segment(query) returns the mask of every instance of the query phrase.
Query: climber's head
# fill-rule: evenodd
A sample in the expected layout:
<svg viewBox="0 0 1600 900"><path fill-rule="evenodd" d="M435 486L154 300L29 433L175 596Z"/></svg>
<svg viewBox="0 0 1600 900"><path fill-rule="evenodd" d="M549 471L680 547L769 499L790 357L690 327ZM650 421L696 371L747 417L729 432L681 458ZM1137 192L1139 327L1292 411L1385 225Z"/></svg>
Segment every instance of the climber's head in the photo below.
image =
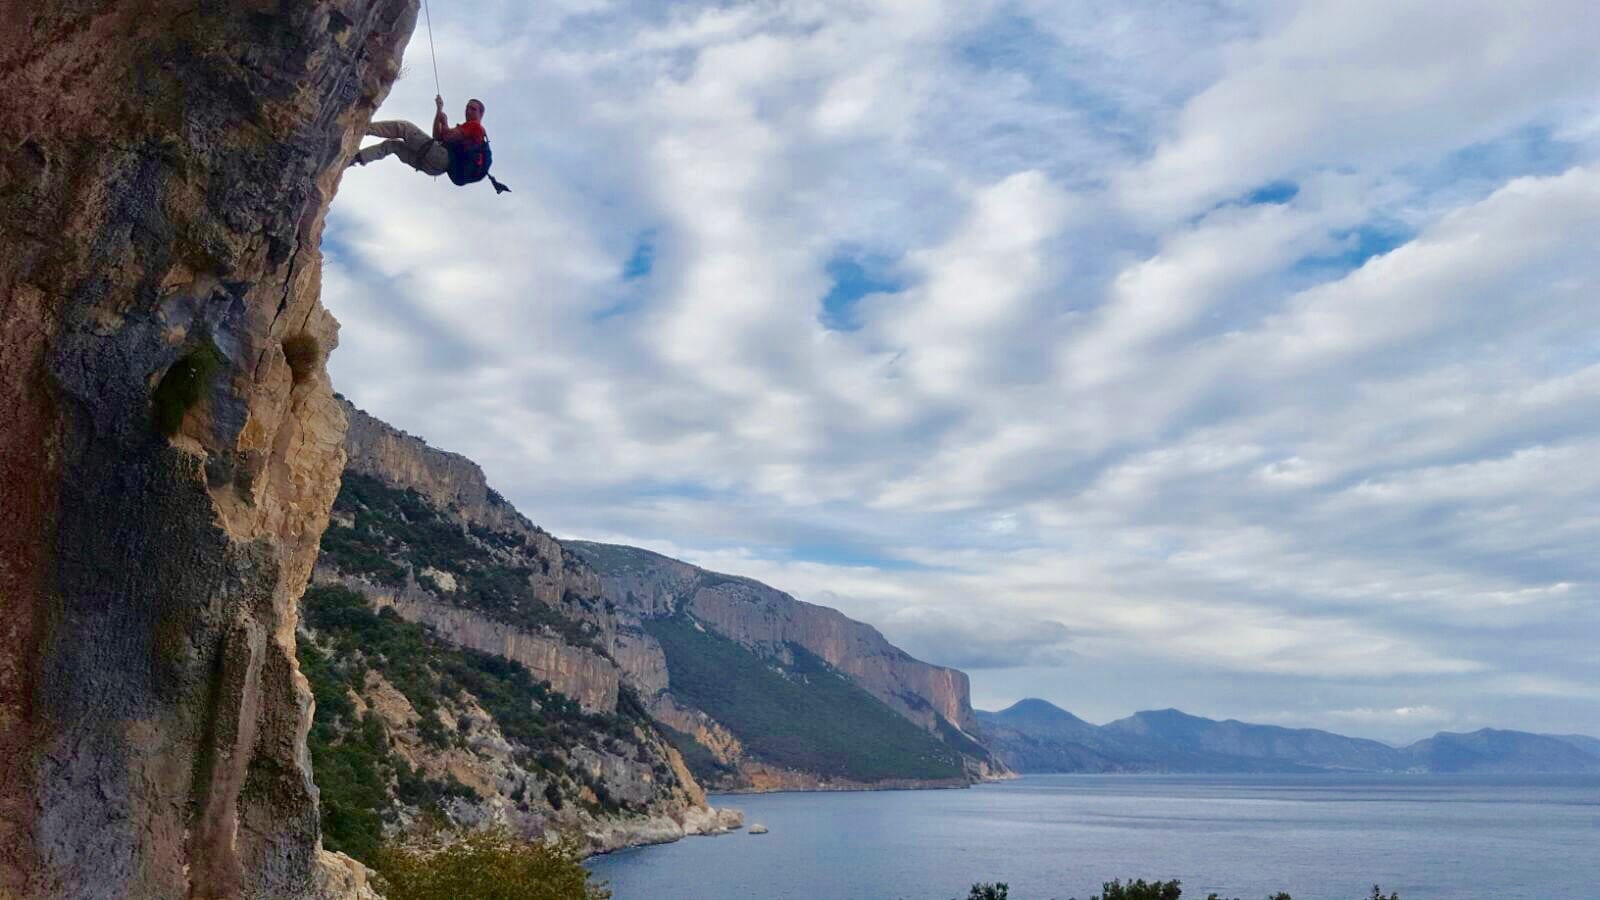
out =
<svg viewBox="0 0 1600 900"><path fill-rule="evenodd" d="M465 110L465 117L467 121L480 121L484 112L484 104L479 100L474 98L468 101Z"/></svg>

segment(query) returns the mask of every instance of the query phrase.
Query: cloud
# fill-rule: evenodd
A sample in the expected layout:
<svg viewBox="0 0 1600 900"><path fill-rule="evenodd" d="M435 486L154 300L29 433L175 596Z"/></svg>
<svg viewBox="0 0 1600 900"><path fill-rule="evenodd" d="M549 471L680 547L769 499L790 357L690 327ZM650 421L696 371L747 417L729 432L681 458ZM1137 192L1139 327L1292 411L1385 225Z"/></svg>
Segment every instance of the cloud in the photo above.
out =
<svg viewBox="0 0 1600 900"><path fill-rule="evenodd" d="M1385 709L1361 707L1357 708L1328 710L1325 714L1329 719L1361 725L1401 723L1431 725L1454 722L1457 716L1449 711L1430 706L1405 706Z"/></svg>
<svg viewBox="0 0 1600 900"><path fill-rule="evenodd" d="M328 226L324 297L345 326L330 364L338 388L378 416L483 463L495 485L556 534L638 543L836 606L932 661L970 665L983 696L1048 694L1068 706L1122 715L1135 703L1228 715L1288 709L1303 722L1398 734L1407 722L1341 720L1337 711L1423 709L1540 730L1600 731L1600 697L1571 688L1596 680L1600 476L1589 463L1600 446L1600 258L1582 236L1600 232L1600 119L1587 89L1598 72L1580 3L1356 3L1228 4L784 2L650 7L587 0L557 4L466 3L437 24L440 71L453 106L466 92L484 98L506 196L451 187L388 163L348 171ZM433 74L417 41L383 116L429 116Z"/></svg>
<svg viewBox="0 0 1600 900"><path fill-rule="evenodd" d="M1417 163L1464 146L1490 140L1521 125L1548 120L1563 103L1585 102L1600 68L1585 28L1571 26L1588 21L1591 11L1582 0L1540 0L1511 7L1488 0L1451 3L1448 16L1431 0L1286 3L1261 39L1236 45L1225 74L1186 103L1176 130L1145 164L1131 171L1125 181L1130 207L1178 213L1286 175L1327 166L1394 167Z"/></svg>

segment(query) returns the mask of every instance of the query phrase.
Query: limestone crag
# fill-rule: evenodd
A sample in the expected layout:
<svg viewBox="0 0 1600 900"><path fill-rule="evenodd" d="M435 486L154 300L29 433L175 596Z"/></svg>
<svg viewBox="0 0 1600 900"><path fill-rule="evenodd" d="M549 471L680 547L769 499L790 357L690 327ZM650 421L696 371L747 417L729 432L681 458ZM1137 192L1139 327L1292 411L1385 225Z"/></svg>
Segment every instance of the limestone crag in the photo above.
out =
<svg viewBox="0 0 1600 900"><path fill-rule="evenodd" d="M196 3L191 0L103 0L93 3L0 3L0 120L7 124L0 155L0 427L0 598L0 893L0 897L299 897L361 893L360 874L344 860L319 854L316 802L304 745L310 698L294 661L295 602L309 576L343 466L345 421L322 367L338 327L320 304L320 232L342 170L393 78L416 17L416 0L310 0L289 4Z"/></svg>
<svg viewBox="0 0 1600 900"><path fill-rule="evenodd" d="M384 722L383 748L373 748L376 766L394 773L383 802L386 840L413 841L412 824L441 815L461 826L501 824L526 837L581 834L590 853L720 831L738 825L737 813L710 809L694 776L651 719L636 686L665 681L665 659L635 620L618 616L602 602L595 572L490 489L479 466L387 425L346 403L348 464L306 604L308 625L302 650L327 661L307 665L321 689L355 680L361 684L345 713L319 708L317 720L331 738L318 752L335 752L358 738L369 710ZM404 651L384 651L395 642L407 643ZM530 679L511 688L520 671Z"/></svg>
<svg viewBox="0 0 1600 900"><path fill-rule="evenodd" d="M558 636L534 633L499 622L465 608L440 602L412 581L398 591L324 569L318 571L318 580L341 583L367 596L379 608L391 608L404 619L426 625L451 643L518 662L539 678L550 682L554 689L578 701L587 712L602 712L615 710L622 673L614 661L587 649L570 645Z"/></svg>
<svg viewBox="0 0 1600 900"><path fill-rule="evenodd" d="M618 624L614 632L610 653L622 670L627 680L645 697L660 695L668 687L668 673L666 657L659 643L650 637L631 617Z"/></svg>
<svg viewBox="0 0 1600 900"><path fill-rule="evenodd" d="M348 456L347 471L373 478L394 487L413 491L444 513L493 532L517 536L521 545L516 552L537 564L531 583L534 592L544 603L561 607L566 615L588 622L608 633L614 621L599 608L600 588L598 576L569 552L547 532L533 524L489 486L481 468L466 457L429 446L426 442L370 415L341 398L340 403L349 422L345 445Z"/></svg>
<svg viewBox="0 0 1600 900"><path fill-rule="evenodd" d="M543 839L555 834L583 835L587 852L604 852L637 843L652 843L728 827L729 817L706 807L704 794L638 705L612 712L577 712L568 698L527 682L508 690L509 667L466 652L435 629L400 623L350 587L321 584L307 591L300 649L320 699L312 746L319 759L364 759L360 768L376 773L386 795L380 806L352 805L358 798L331 780L324 809L336 821L376 812L390 842L425 844L433 839L429 824L443 818L460 827L504 826L522 838ZM331 841L348 841L351 852L372 852L359 833L334 824L324 836ZM402 651L384 652L408 636L414 639ZM366 752L352 754L351 739Z"/></svg>

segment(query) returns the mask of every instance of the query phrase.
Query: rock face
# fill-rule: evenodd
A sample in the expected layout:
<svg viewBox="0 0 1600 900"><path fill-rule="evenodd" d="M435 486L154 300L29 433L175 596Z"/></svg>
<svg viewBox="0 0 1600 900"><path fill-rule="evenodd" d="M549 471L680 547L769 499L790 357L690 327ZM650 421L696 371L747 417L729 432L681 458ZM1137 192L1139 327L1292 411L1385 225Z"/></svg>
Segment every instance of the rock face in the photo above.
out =
<svg viewBox="0 0 1600 900"><path fill-rule="evenodd" d="M668 615L683 609L728 637L750 645L778 646L791 641L800 644L845 673L873 695L926 728L935 727L934 712L963 729L973 724L969 679L962 671L921 662L888 642L877 630L829 608L806 603L757 581L712 573L665 556L636 548L568 540L567 545L600 571L602 596L616 606L644 618Z"/></svg>
<svg viewBox="0 0 1600 900"><path fill-rule="evenodd" d="M540 600L608 634L615 620L601 611L599 577L552 536L529 521L489 486L480 466L466 457L436 448L372 416L339 397L339 403L349 423L345 444L348 457L347 472L373 478L387 485L414 491L432 506L468 525L519 538L522 554L538 564L532 576L534 592Z"/></svg>
<svg viewBox="0 0 1600 900"><path fill-rule="evenodd" d="M300 897L355 888L359 879L335 859L319 859L316 802L304 749L309 697L294 662L295 601L309 576L343 462L344 419L322 368L338 326L319 304L320 230L344 165L392 79L415 20L416 0L326 0L270 5L162 0L43 3L0 3L0 119L7 123L0 164L0 480L0 598L0 897Z"/></svg>
<svg viewBox="0 0 1600 900"><path fill-rule="evenodd" d="M305 606L301 651L320 698L340 684L359 684L346 711L336 714L337 701L319 705L312 752L333 756L360 743L367 709L384 722L382 748L370 748L374 767L394 771L382 806L381 813L391 833L437 811L464 827L495 823L535 839L556 832L582 835L592 853L720 831L737 824L737 813L707 808L701 787L626 682L665 679L665 662L636 625L623 623L602 602L597 574L547 533L536 527L488 487L480 467L461 456L437 450L344 402L349 460ZM326 839L361 857L369 850L331 824ZM342 814L354 798L337 796L331 781L325 810Z"/></svg>
<svg viewBox="0 0 1600 900"><path fill-rule="evenodd" d="M379 608L390 608L406 620L426 625L451 643L518 662L540 679L550 681L552 688L577 701L587 712L608 712L616 709L622 673L617 664L593 651L571 645L557 637L526 631L457 606L440 603L413 582L397 592L362 580L327 572L325 580L338 582L367 596Z"/></svg>
<svg viewBox="0 0 1600 900"><path fill-rule="evenodd" d="M506 665L504 655L465 648L439 629L406 621L350 584L320 583L305 592L299 649L301 664L319 698L309 747L316 762L325 822L324 842L367 860L377 848L376 835L357 823L380 824L389 841L414 840L440 817L465 828L500 824L522 837L542 839L553 833L582 836L590 853L721 830L736 824L737 815L707 808L700 787L636 700L587 711L524 668ZM340 772L372 772L381 792L364 789Z"/></svg>
<svg viewBox="0 0 1600 900"><path fill-rule="evenodd" d="M959 671L919 661L888 642L877 630L829 608L805 603L760 582L718 574L638 548L568 540L565 545L599 572L603 599L618 619L612 653L632 679L658 719L702 745L720 765L738 769L737 779L718 781L721 788L751 790L846 789L943 785L948 779L887 779L870 783L768 765L747 757L738 737L702 711L688 705L672 693L660 644L647 632L650 621L686 615L701 627L733 640L781 667L792 665L795 645L817 656L894 711L959 750L970 779L1007 775L1007 771L965 733L975 727L967 676Z"/></svg>

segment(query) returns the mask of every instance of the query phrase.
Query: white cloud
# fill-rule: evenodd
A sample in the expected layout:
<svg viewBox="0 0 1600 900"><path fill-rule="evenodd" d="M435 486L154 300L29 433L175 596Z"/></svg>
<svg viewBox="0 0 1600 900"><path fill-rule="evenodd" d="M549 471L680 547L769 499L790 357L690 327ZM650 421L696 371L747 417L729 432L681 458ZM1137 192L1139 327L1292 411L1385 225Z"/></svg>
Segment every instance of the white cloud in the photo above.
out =
<svg viewBox="0 0 1600 900"><path fill-rule="evenodd" d="M516 193L453 189L389 162L348 172L330 222L325 292L345 331L331 363L338 388L375 413L477 461L533 519L561 534L638 542L714 568L750 575L872 622L915 653L976 664L987 695L1036 693L1018 679L1071 685L1083 666L1121 673L1104 696L1225 714L1292 708L1306 723L1404 729L1394 710L1447 710L1464 720L1600 731L1600 697L1570 688L1596 680L1600 472L1600 258L1583 236L1600 232L1593 19L1579 2L1205 4L774 2L738 6L472 3L453 11L437 35L445 87L486 99L499 174ZM883 282L849 310L855 331L823 324L838 259L862 262ZM385 115L428 116L433 74L416 41ZM1240 202L1244 191L1287 180L1271 202ZM622 272L643 245L649 271Z"/></svg>
<svg viewBox="0 0 1600 900"><path fill-rule="evenodd" d="M1357 0L1353 2L1302 2L1281 6L1282 21L1268 21L1262 38L1234 46L1226 73L1187 103L1174 136L1165 141L1147 164L1129 173L1127 202L1140 212L1159 211L1181 215L1195 206L1313 167L1391 167L1422 162L1436 155L1502 135L1509 129L1547 122L1563 104L1587 101L1600 71L1600 58L1592 52L1596 30L1592 7L1583 0L1538 0L1510 5L1490 0L1465 0L1443 6L1433 0Z"/></svg>

